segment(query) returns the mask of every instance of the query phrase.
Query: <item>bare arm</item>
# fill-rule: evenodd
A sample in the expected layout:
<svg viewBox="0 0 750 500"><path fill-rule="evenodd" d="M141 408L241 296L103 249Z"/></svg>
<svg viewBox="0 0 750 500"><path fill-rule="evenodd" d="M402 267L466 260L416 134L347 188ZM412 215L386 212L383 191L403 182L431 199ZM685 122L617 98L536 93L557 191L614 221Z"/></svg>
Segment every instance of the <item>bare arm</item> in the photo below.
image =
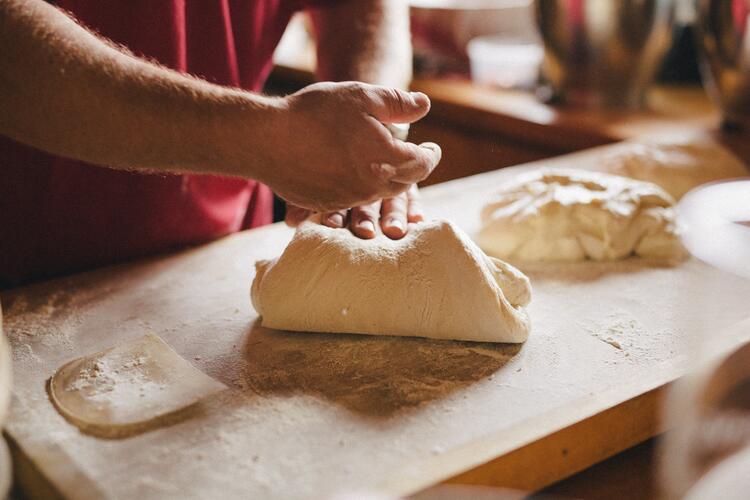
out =
<svg viewBox="0 0 750 500"><path fill-rule="evenodd" d="M156 65L135 57L93 35L57 9L40 0L5 0L0 3L0 48L0 92L0 133L32 146L57 154L117 168L144 168L169 171L201 171L229 175L254 176L259 166L243 160L242 170L228 154L230 149L221 147L232 137L227 137L225 123L242 117L244 130L251 123L262 123L261 116L271 113L279 104L276 100L211 84ZM257 162L262 162L262 148L249 146L257 152ZM259 136L250 129L244 140Z"/></svg>
<svg viewBox="0 0 750 500"><path fill-rule="evenodd" d="M409 9L406 0L344 0L329 7L311 10L317 45L317 76L319 80L337 81L354 80L374 84L406 89L411 81L412 53L409 26Z"/></svg>
<svg viewBox="0 0 750 500"><path fill-rule="evenodd" d="M0 134L49 152L112 167L175 172L198 172L254 178L264 182L287 200L308 209L333 210L407 191L409 184L427 177L438 160L432 152L391 142L377 121L414 121L428 112L424 102L410 94L387 88L351 83L313 85L287 98L272 98L212 84L162 67L136 57L88 32L60 11L41 0L0 0L0 111ZM348 138L342 148L341 137ZM398 166L384 169L383 164Z"/></svg>

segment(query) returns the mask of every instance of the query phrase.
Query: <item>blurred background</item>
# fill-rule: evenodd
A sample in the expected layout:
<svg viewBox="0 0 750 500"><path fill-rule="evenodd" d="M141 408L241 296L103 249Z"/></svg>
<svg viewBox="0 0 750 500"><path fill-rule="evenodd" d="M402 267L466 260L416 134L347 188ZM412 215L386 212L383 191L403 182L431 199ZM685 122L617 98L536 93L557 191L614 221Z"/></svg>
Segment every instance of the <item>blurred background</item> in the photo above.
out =
<svg viewBox="0 0 750 500"><path fill-rule="evenodd" d="M409 0L414 57L412 89L426 92L434 102L431 114L412 128L412 141L432 140L445 146L441 167L428 179L428 184L646 135L680 133L686 130L724 132L720 140L745 157L748 141L726 132L742 128L750 111L750 79L746 71L750 61L750 45L745 27L750 7L747 0ZM276 67L266 91L274 93L289 93L311 82L315 58L313 40L303 15L294 18L275 55Z"/></svg>

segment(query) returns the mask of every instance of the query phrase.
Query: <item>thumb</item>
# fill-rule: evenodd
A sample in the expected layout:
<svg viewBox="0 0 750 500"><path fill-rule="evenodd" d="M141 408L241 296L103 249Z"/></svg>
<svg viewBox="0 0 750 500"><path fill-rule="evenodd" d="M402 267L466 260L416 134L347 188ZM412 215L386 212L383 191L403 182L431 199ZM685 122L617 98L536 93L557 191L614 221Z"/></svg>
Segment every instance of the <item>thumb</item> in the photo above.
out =
<svg viewBox="0 0 750 500"><path fill-rule="evenodd" d="M377 165L376 172L381 179L386 179L392 182L404 184L415 184L427 178L438 164L442 155L440 147L433 143L423 143L419 145L394 140L395 149L391 158L392 163L388 163Z"/></svg>
<svg viewBox="0 0 750 500"><path fill-rule="evenodd" d="M430 100L425 94L418 92L408 92L393 88L377 86L368 86L364 105L366 112L382 123L412 123L422 118L430 111Z"/></svg>

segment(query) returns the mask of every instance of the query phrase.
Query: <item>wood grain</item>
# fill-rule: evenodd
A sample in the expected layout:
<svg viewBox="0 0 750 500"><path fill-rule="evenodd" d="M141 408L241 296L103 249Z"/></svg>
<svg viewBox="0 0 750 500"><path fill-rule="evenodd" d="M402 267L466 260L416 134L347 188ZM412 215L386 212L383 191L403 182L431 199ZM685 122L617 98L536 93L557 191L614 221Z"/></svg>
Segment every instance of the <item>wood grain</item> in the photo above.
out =
<svg viewBox="0 0 750 500"><path fill-rule="evenodd" d="M463 484L476 484L507 487L525 491L534 491L568 477L663 432L664 426L659 417L668 385L663 385L626 402L602 412L471 470L453 477L447 482ZM545 467L539 467L540 457L544 457Z"/></svg>
<svg viewBox="0 0 750 500"><path fill-rule="evenodd" d="M83 477L106 496L152 498L178 497L269 498L322 497L344 489L376 489L395 495L405 495L448 480L538 489L660 432L657 417L661 391L690 367L683 353L684 344L707 327L719 332L746 318L746 298L750 293L750 284L691 260L674 267L635 259L614 263L521 267L532 279L534 294L530 309L534 329L527 343L518 347L418 339L278 332L262 328L248 298L254 260L278 256L292 233L287 227L275 225L239 234L186 252L4 292L1 297L14 356L15 399L7 431L21 452L56 490L71 498L83 498L78 478ZM44 393L45 381L62 363L148 332L156 333L201 370L231 387L231 391L204 402L204 411L187 421L117 442L83 435L56 412ZM451 219L471 235L477 230L479 207L499 183L522 171L551 165L598 169L606 147L424 188L424 205L431 216ZM606 340L616 338L619 350Z"/></svg>

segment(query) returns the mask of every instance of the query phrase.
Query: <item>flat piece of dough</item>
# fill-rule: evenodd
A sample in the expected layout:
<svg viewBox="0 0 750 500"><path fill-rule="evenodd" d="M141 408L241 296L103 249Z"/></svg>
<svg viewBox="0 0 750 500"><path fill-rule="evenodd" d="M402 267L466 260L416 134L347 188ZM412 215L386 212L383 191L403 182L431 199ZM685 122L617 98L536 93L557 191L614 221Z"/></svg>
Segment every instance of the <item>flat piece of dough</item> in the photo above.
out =
<svg viewBox="0 0 750 500"><path fill-rule="evenodd" d="M289 245L277 260L256 262L256 274L252 287L252 301L265 327L297 331L391 335L492 342L523 342L528 336L530 325L524 306L530 301L530 285L525 275L506 263L486 256L459 228L446 220L412 225L407 235L399 240L391 240L382 235L370 240L357 239L348 229L333 229L310 222L301 225Z"/></svg>
<svg viewBox="0 0 750 500"><path fill-rule="evenodd" d="M104 437L122 437L155 428L166 421L210 395L226 389L225 385L202 373L169 347L163 340L151 333L142 337L85 357L76 359L60 367L49 381L49 394L54 405L65 418L85 432Z"/></svg>
<svg viewBox="0 0 750 500"><path fill-rule="evenodd" d="M706 183L718 180L749 176L750 172L744 163L724 147L707 139L686 138L680 139L663 140L658 142L629 142L614 146L608 150L602 159L606 172L654 183L662 188L677 200L694 188Z"/></svg>
<svg viewBox="0 0 750 500"><path fill-rule="evenodd" d="M674 199L656 185L613 175L573 169L541 169L520 176L501 186L499 192L486 204L481 213L482 227L476 240L485 252L498 258L522 261L555 261L612 260L624 258L634 254L644 257L676 259L686 255L678 236L675 221Z"/></svg>

